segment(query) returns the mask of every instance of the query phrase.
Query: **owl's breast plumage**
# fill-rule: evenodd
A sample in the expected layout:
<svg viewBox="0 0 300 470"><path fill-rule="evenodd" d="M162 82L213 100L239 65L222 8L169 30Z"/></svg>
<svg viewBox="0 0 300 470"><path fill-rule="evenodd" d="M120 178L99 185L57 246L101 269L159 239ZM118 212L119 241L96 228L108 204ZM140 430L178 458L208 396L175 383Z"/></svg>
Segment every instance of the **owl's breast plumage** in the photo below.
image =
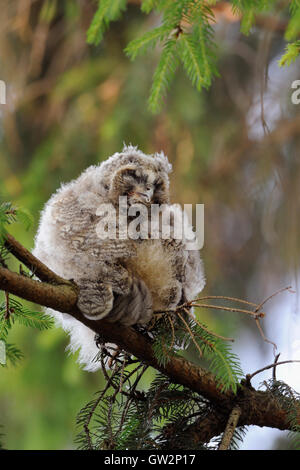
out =
<svg viewBox="0 0 300 470"><path fill-rule="evenodd" d="M169 247L165 245L163 240L150 240L140 240L135 243L136 251L135 256L131 256L124 260L124 266L131 272L133 276L141 278L145 283L150 291L153 303L153 310L161 310L176 307L180 301L182 294L182 283L184 272L185 257L183 253L178 255L177 263L175 262L174 253Z"/></svg>

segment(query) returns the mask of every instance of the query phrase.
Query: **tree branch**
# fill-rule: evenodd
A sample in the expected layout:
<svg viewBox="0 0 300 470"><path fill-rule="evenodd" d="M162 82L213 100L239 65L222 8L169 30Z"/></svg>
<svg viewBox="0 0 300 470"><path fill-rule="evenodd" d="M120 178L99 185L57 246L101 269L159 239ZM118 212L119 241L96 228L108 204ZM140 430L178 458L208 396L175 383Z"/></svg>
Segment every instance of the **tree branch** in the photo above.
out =
<svg viewBox="0 0 300 470"><path fill-rule="evenodd" d="M39 260L29 251L22 245L10 234L6 234L6 239L4 245L11 254L12 254L29 269L43 282L58 284L69 284L69 282L57 275L52 271L44 264Z"/></svg>
<svg viewBox="0 0 300 470"><path fill-rule="evenodd" d="M246 384L241 385L236 396L231 391L221 392L213 375L208 371L188 361L181 357L175 356L164 365L159 364L154 354L150 340L132 328L105 320L97 321L89 320L82 315L77 306L78 288L75 283L61 278L44 265L9 235L7 241L13 254L34 272L43 282L38 281L13 272L6 268L0 266L0 289L43 306L52 308L63 313L67 313L101 336L105 342L115 343L121 348L169 377L171 381L181 384L200 394L211 401L213 409L213 415L204 420L200 419L191 425L185 432L189 432L194 442L208 442L213 435L220 434L224 429L228 415L235 405L239 405L241 412L238 425L253 425L274 427L282 430L291 429L286 410L275 399L270 392L258 391ZM300 422L300 409L299 411L299 424Z"/></svg>
<svg viewBox="0 0 300 470"><path fill-rule="evenodd" d="M228 450L235 430L237 426L241 413L241 409L238 405L233 408L233 409L230 414L219 448L219 450Z"/></svg>

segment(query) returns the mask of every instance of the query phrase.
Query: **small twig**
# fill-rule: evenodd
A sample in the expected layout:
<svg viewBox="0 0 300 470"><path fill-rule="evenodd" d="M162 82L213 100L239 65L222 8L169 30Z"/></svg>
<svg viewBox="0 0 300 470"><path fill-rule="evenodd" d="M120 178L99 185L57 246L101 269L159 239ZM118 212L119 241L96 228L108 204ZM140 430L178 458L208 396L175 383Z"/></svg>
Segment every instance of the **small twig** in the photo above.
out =
<svg viewBox="0 0 300 470"><path fill-rule="evenodd" d="M110 378L107 372L105 363L104 362L104 355L102 351L101 352L100 358L101 362L101 368L104 376L108 383L110 380Z"/></svg>
<svg viewBox="0 0 300 470"><path fill-rule="evenodd" d="M257 310L254 312L249 310L236 308L232 307L228 307L215 305L207 304L200 304L194 303L190 306L194 306L202 308L209 308L226 311L241 313L244 313L252 316L256 319L257 318L262 318L266 315L265 314L264 312L257 313L256 314Z"/></svg>
<svg viewBox="0 0 300 470"><path fill-rule="evenodd" d="M168 314L166 315L168 319L171 326L172 334L172 341L170 347L170 349L173 349L173 346L175 342L175 332L173 322L171 316L170 318L170 314Z"/></svg>
<svg viewBox="0 0 300 470"><path fill-rule="evenodd" d="M195 342L194 343L200 354L200 357L204 356L203 355L203 353L200 347L196 341L194 337L194 335L187 323L178 311L177 314L184 324L188 332L189 332L193 342Z"/></svg>
<svg viewBox="0 0 300 470"><path fill-rule="evenodd" d="M118 389L121 394L127 397L130 397L136 400L142 400L142 398L131 392L127 392L124 390L120 390L120 387L118 387L112 382L111 381L111 386L116 390ZM103 352L100 357L101 363L101 369L106 380L110 382L110 378L107 372L106 367L104 361L105 355ZM130 377L140 369L143 365L139 362L139 365L135 368L127 375L123 381L123 387L127 380L128 381L129 381ZM127 361L126 363L126 367L128 365ZM132 364L132 362L129 363Z"/></svg>
<svg viewBox="0 0 300 470"><path fill-rule="evenodd" d="M207 296L204 296L196 298L194 301L200 301L213 299L217 299L228 300L237 302L242 303L256 307L257 307L257 304L253 302L242 299L237 298L228 296L216 295L211 295Z"/></svg>
<svg viewBox="0 0 300 470"><path fill-rule="evenodd" d="M5 268L8 269L8 265L6 264L5 260L1 254L0 255L0 265Z"/></svg>
<svg viewBox="0 0 300 470"><path fill-rule="evenodd" d="M194 337L194 338L198 338L203 342L209 346L209 347L213 349L214 347L213 343L209 341L205 338L199 334L197 333L193 333ZM178 330L181 331L186 331L186 328L181 327L179 328L178 326Z"/></svg>
<svg viewBox="0 0 300 470"><path fill-rule="evenodd" d="M159 398L162 392L168 385L167 381L160 385L159 387L156 391L154 396L151 402L151 404L149 408L147 413L147 417L148 425L150 425L155 407L159 401Z"/></svg>
<svg viewBox="0 0 300 470"><path fill-rule="evenodd" d="M241 409L237 404L232 410L228 419L226 427L218 450L228 450L235 430L237 426L241 413Z"/></svg>
<svg viewBox="0 0 300 470"><path fill-rule="evenodd" d="M275 362L258 370L251 374L247 374L246 377L247 381L250 382L253 377L258 374L268 369L273 368L273 369L280 365L290 363L300 363L300 360L285 360L287 361ZM274 379L274 376L273 377Z"/></svg>
<svg viewBox="0 0 300 470"><path fill-rule="evenodd" d="M105 387L99 395L99 396L95 402L83 425L84 430L87 437L88 443L89 441L89 447L91 451L93 448L89 427L90 422L95 411L98 405L111 385L112 380L114 376L113 374L109 379Z"/></svg>
<svg viewBox="0 0 300 470"><path fill-rule="evenodd" d="M289 287L282 288L275 292L269 296L258 305L255 311L256 312L260 311L263 305L267 302L272 298L280 293L285 291L288 290L290 291L292 287L293 286L287 286Z"/></svg>
<svg viewBox="0 0 300 470"><path fill-rule="evenodd" d="M138 383L144 374L148 367L147 365L144 365L142 370L137 376L135 381L131 387L131 393L129 394L124 407L120 421L119 429L118 430L116 434L116 436L120 433L124 424L129 407L136 394L136 388L138 384Z"/></svg>
<svg viewBox="0 0 300 470"><path fill-rule="evenodd" d="M108 364L107 362L109 368L111 368L114 362L118 362L116 360L120 354L121 352L121 350L118 346L115 351L110 355L110 359L108 360Z"/></svg>
<svg viewBox="0 0 300 470"><path fill-rule="evenodd" d="M259 331L264 341L268 343L273 345L273 350L274 358L276 354L275 353L277 349L277 345L273 342L272 341L267 339L263 331L258 318L256 318L255 321Z"/></svg>
<svg viewBox="0 0 300 470"><path fill-rule="evenodd" d="M234 342L234 339L232 338L225 337L221 335L219 335L214 332L213 332L207 328L192 315L191 312L188 311L188 309L184 308L184 310L203 330L216 337L222 339L226 341L229 341Z"/></svg>
<svg viewBox="0 0 300 470"><path fill-rule="evenodd" d="M9 320L10 316L10 312L9 299L9 294L6 290L5 292L5 312L4 319L5 321Z"/></svg>
<svg viewBox="0 0 300 470"><path fill-rule="evenodd" d="M274 363L275 365L274 366L272 375L273 381L276 381L276 366L278 362L279 356L280 358L280 353L278 353L275 358Z"/></svg>

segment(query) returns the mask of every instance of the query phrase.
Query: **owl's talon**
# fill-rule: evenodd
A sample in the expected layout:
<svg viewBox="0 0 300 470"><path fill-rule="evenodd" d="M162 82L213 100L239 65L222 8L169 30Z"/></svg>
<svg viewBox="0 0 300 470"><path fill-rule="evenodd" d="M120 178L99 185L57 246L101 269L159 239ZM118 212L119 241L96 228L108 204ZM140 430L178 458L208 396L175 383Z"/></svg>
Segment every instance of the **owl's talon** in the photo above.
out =
<svg viewBox="0 0 300 470"><path fill-rule="evenodd" d="M111 312L107 319L111 322L115 322L117 321L126 326L130 326L136 324L144 324L148 323L152 315L152 297L145 283L140 279L133 277L130 292L126 295L117 295Z"/></svg>
<svg viewBox="0 0 300 470"><path fill-rule="evenodd" d="M114 299L111 286L100 283L92 282L86 283L79 283L80 288L78 301L77 304L78 307L85 317L92 320L99 320L105 318L111 310L113 303L113 299Z"/></svg>

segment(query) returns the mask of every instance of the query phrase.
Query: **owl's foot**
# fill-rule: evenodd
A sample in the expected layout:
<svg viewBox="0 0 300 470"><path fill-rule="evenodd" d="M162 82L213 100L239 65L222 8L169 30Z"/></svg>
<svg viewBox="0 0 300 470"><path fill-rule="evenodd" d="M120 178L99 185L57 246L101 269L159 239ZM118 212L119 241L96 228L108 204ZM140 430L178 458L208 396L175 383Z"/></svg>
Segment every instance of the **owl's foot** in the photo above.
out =
<svg viewBox="0 0 300 470"><path fill-rule="evenodd" d="M86 282L82 281L78 282L80 289L77 304L78 307L85 317L92 320L97 320L102 319L108 315L112 308L114 298L111 286L102 283L90 281Z"/></svg>
<svg viewBox="0 0 300 470"><path fill-rule="evenodd" d="M152 316L152 297L148 288L144 282L141 279L133 278L130 292L126 295L120 295L116 296L112 311L106 320L113 322L118 321L122 324L128 326L136 324L145 324L149 322Z"/></svg>
<svg viewBox="0 0 300 470"><path fill-rule="evenodd" d="M131 289L133 280L129 272L120 264L114 264L110 265L107 269L106 277L108 281L111 285L114 293L124 295L128 295Z"/></svg>

